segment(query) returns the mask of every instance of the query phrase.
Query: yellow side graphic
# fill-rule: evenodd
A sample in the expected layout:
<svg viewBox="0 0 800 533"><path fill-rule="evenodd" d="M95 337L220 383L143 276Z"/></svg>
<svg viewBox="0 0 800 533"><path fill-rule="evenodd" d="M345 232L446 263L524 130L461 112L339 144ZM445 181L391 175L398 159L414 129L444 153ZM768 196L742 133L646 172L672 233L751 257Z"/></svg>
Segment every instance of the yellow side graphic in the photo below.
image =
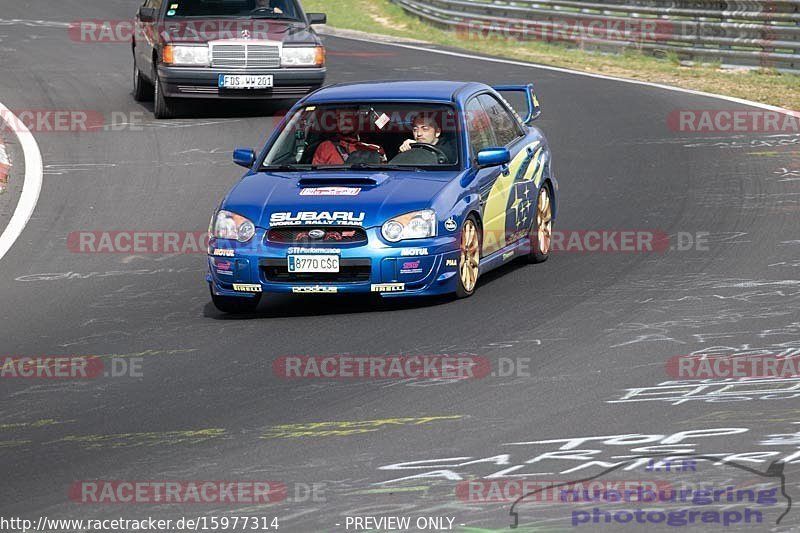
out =
<svg viewBox="0 0 800 533"><path fill-rule="evenodd" d="M537 188L540 187L542 180L543 176L543 172L545 167L544 161L540 159L541 155L542 154L538 154L536 159L537 169L535 175L534 182Z"/></svg>
<svg viewBox="0 0 800 533"><path fill-rule="evenodd" d="M506 245L506 210L511 189L520 168L528 156L528 149L539 146L539 140L522 149L509 164L509 171L507 175L500 175L490 191L483 211L483 242L482 251L484 256L492 253ZM524 179L528 179L527 174L535 169L535 161L539 158L539 153L531 160Z"/></svg>
<svg viewBox="0 0 800 533"><path fill-rule="evenodd" d="M521 181L528 181L534 178L534 175L540 177L542 173L543 167L541 164L541 157L543 152L542 148L539 148L531 159L531 162L526 170L525 175Z"/></svg>

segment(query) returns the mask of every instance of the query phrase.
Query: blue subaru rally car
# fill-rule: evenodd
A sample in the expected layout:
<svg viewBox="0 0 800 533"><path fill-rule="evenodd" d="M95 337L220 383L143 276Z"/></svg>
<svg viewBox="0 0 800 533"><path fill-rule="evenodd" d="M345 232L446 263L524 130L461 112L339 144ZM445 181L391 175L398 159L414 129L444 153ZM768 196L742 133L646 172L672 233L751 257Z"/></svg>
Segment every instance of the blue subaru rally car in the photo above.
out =
<svg viewBox="0 0 800 533"><path fill-rule="evenodd" d="M551 170L551 153L543 133L531 124L542 112L531 84L491 87L480 83L441 81L385 81L336 85L323 88L298 101L271 135L260 156L250 149L236 149L233 161L250 169L227 195L211 219L207 279L216 308L233 313L254 311L264 293L377 293L384 297L450 294L465 298L474 292L479 276L519 256L538 264L549 257L552 226L556 214L558 185ZM523 120L500 93L521 92L528 106Z"/></svg>

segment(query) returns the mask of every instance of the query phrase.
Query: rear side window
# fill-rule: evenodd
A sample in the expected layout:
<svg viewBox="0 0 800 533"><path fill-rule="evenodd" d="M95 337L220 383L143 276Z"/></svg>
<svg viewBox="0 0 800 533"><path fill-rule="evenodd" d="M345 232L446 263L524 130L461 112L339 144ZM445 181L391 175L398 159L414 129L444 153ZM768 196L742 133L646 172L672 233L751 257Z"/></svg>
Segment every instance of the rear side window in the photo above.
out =
<svg viewBox="0 0 800 533"><path fill-rule="evenodd" d="M478 97L486 112L495 134L498 145L503 146L507 146L523 135L515 119L501 103L493 96L489 94L483 94Z"/></svg>
<svg viewBox="0 0 800 533"><path fill-rule="evenodd" d="M479 151L488 147L498 146L492 130L492 126L487 113L477 98L473 98L466 104L466 119L470 145L473 155L476 156Z"/></svg>

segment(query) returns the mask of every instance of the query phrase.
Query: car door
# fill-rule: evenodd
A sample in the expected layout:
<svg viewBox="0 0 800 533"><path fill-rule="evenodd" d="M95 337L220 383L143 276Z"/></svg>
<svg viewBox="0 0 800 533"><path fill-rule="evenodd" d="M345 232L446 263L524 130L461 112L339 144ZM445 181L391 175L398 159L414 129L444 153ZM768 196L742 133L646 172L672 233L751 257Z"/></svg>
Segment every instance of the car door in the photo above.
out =
<svg viewBox="0 0 800 533"><path fill-rule="evenodd" d="M473 128L478 135L474 141L470 131L470 143L473 150L487 147L483 143L492 142L487 146L496 146L508 148L511 156L511 162L508 166L487 168L479 170L478 179L480 185L484 239L482 249L484 256L492 253L518 239L519 228L524 222L525 216L530 217L530 213L525 211L528 206L525 194L525 187L518 187L518 181L525 173L529 160L524 141L524 133L519 123L506 106L490 93L483 93L468 103L467 111L477 116L468 118L474 123Z"/></svg>
<svg viewBox="0 0 800 533"><path fill-rule="evenodd" d="M496 146L496 140L486 113L476 95L465 104L465 115L471 161L475 164L478 152L483 149ZM484 231L481 256L485 256L498 249L497 236L486 232L487 217L486 204L492 189L502 171L500 167L478 168L476 179L479 187L481 216L484 227Z"/></svg>

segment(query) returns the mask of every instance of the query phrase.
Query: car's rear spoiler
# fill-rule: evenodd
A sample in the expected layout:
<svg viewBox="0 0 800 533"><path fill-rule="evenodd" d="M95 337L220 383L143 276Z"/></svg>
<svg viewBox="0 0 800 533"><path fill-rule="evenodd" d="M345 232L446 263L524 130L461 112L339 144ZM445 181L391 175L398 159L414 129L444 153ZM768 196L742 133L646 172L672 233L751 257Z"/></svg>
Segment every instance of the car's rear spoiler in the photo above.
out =
<svg viewBox="0 0 800 533"><path fill-rule="evenodd" d="M521 92L525 93L528 110L523 122L527 125L538 118L541 114L541 108L538 99L535 94L533 84L531 83L524 85L503 85L493 86L493 90L500 92Z"/></svg>

